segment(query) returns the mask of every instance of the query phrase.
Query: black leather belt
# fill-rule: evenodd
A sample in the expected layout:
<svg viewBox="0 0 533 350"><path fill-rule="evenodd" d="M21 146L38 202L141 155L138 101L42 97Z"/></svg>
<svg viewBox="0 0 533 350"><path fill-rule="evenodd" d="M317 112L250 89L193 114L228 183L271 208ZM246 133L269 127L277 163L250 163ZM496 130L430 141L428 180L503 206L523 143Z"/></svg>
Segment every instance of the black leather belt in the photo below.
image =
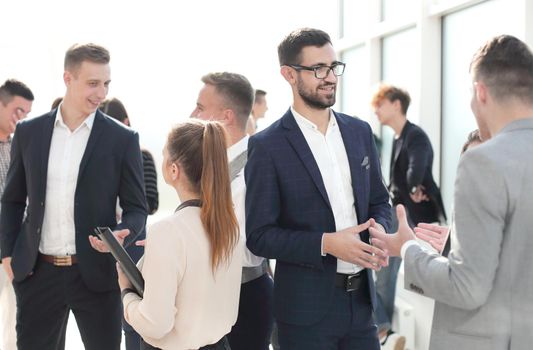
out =
<svg viewBox="0 0 533 350"><path fill-rule="evenodd" d="M354 291L359 289L362 283L362 282L366 280L364 277L365 270L362 270L355 274L346 274L336 273L335 280L335 286L337 287L344 288L348 292Z"/></svg>

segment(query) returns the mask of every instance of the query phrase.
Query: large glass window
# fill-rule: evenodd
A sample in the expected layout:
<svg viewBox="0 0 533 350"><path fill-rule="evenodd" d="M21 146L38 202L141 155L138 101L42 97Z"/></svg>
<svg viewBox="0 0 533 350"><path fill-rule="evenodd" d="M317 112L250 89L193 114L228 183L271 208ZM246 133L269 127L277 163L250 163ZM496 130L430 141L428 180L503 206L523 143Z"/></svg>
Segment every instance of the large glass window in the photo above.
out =
<svg viewBox="0 0 533 350"><path fill-rule="evenodd" d="M411 18L415 12L416 8L415 5L419 5L417 0L381 0L381 17L382 21L395 20L400 19Z"/></svg>
<svg viewBox="0 0 533 350"><path fill-rule="evenodd" d="M354 115L367 121L369 114L368 91L368 72L365 46L361 45L343 52L340 60L346 64L346 68L341 80L342 89L341 94L342 112L350 115Z"/></svg>
<svg viewBox="0 0 533 350"><path fill-rule="evenodd" d="M450 213L453 200L453 192L455 177L461 149L468 133L477 128L476 122L470 108L471 90L471 79L469 73L469 64L474 53L485 41L496 35L505 34L512 34L516 35L521 31L515 18L519 18L518 10L518 5L514 8L507 6L505 0L492 0L446 16L443 20L442 41L443 62L442 60L442 135L441 160L441 190L447 211ZM503 12L506 16L500 16Z"/></svg>
<svg viewBox="0 0 533 350"><path fill-rule="evenodd" d="M418 87L417 77L418 75L418 66L415 59L417 48L416 31L414 27L386 37L382 39L382 81L406 89L411 95L412 102L407 115L409 120L417 123L419 118L418 113L418 104L416 103ZM392 150L392 145L394 134L391 128L384 126L381 133L382 143L382 164L383 176L388 185L389 180L390 162Z"/></svg>
<svg viewBox="0 0 533 350"><path fill-rule="evenodd" d="M340 2L341 10L341 37L350 37L356 35L364 36L367 31L370 24L376 21L374 16L368 14L373 13L374 6L373 5L373 1L363 0L343 0Z"/></svg>

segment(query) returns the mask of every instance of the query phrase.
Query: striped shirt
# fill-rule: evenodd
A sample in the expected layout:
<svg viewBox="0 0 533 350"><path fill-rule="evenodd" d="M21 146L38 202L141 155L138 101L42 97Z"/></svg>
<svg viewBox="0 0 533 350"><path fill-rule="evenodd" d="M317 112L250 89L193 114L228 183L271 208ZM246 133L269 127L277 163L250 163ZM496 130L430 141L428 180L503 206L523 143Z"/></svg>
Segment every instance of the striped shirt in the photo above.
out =
<svg viewBox="0 0 533 350"><path fill-rule="evenodd" d="M11 143L11 137L9 137L7 141L0 141L0 197L3 195L7 173L9 168Z"/></svg>
<svg viewBox="0 0 533 350"><path fill-rule="evenodd" d="M148 214L153 214L157 211L159 202L158 201L157 174L153 157L146 149L141 150L142 154L143 165L145 185L146 198L148 207Z"/></svg>

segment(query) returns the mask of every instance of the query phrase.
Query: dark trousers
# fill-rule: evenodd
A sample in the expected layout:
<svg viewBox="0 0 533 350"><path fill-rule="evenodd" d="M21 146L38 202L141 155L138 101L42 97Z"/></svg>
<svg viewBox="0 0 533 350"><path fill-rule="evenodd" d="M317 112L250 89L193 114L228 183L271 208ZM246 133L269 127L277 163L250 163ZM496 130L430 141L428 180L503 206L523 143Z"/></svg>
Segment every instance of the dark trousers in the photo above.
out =
<svg viewBox="0 0 533 350"><path fill-rule="evenodd" d="M241 285L238 316L236 323L227 337L232 350L268 350L274 321L273 312L273 282L269 275L265 273L260 277Z"/></svg>
<svg viewBox="0 0 533 350"><path fill-rule="evenodd" d="M124 332L125 346L126 350L140 350L141 338L139 334L135 331L131 325L127 323L122 315L122 327ZM133 243L126 248L127 252L136 264L144 254L144 246L137 246ZM144 230L138 237L137 240L141 240L146 238L146 234Z"/></svg>
<svg viewBox="0 0 533 350"><path fill-rule="evenodd" d="M214 344L204 346L198 349L199 350L231 350L231 349L227 340L224 336L221 340ZM162 349L156 348L142 340L141 341L141 345L140 349L143 350L160 350Z"/></svg>
<svg viewBox="0 0 533 350"><path fill-rule="evenodd" d="M331 307L323 318L318 322L309 326L302 326L285 323L277 320L279 340L281 350L353 350L357 349L372 350L379 350L380 346L377 334L377 328L374 321L367 280L367 274L363 273L364 280L358 290L350 292L341 287L334 287Z"/></svg>
<svg viewBox="0 0 533 350"><path fill-rule="evenodd" d="M58 267L46 262L38 261L33 274L21 282L13 282L17 303L17 346L19 350L56 350L64 348L64 341L68 316L71 309L75 317L86 350L119 350L121 339L121 311L120 292L117 290L99 293L91 291L85 286L77 265L66 267Z"/></svg>

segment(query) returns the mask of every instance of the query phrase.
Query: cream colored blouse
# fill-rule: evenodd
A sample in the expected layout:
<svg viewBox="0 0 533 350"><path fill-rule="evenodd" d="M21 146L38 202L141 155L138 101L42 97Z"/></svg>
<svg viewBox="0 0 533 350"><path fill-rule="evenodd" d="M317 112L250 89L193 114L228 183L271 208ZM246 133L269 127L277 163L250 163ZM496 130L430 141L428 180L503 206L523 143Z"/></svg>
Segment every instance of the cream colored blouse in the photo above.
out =
<svg viewBox="0 0 533 350"><path fill-rule="evenodd" d="M214 274L211 268L210 245L200 219L200 207L185 207L171 216L152 225L148 232L141 272L145 280L144 299L133 293L126 294L123 300L125 318L147 343L162 349L196 349L206 345L215 343L230 331L237 318L240 289L243 245L240 239L228 264L222 263Z"/></svg>

